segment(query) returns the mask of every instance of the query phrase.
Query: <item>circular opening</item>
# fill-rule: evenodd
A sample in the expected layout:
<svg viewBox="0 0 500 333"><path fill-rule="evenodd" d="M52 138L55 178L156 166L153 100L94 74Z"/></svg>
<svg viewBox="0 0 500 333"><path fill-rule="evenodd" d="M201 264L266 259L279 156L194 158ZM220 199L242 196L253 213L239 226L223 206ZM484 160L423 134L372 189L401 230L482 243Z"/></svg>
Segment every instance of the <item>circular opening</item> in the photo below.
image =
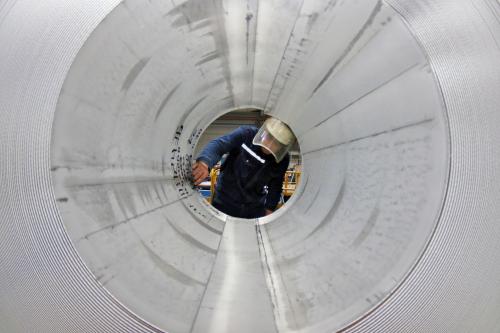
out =
<svg viewBox="0 0 500 333"><path fill-rule="evenodd" d="M217 322L233 332L247 326L253 332L274 330L333 331L356 319L387 298L404 279L422 253L434 229L446 186L448 159L444 108L428 60L398 14L381 1L351 2L325 9L317 3L318 16L289 12L293 6L275 11L267 7L259 7L259 21L248 15L247 4L234 5L229 14L213 3L189 0L178 6L171 2L133 1L122 2L96 29L77 56L62 89L55 115L52 148L52 174L61 215L75 246L98 282L140 317L171 332L206 332L202 329L209 324L216 333ZM273 224L229 223L192 186L191 164L196 154L196 143L207 124L224 110L236 110L252 104L292 126L300 144L301 162L307 169L289 206L276 212ZM271 24L281 25L269 34ZM343 35L331 40L341 30Z"/></svg>
<svg viewBox="0 0 500 333"><path fill-rule="evenodd" d="M273 215L277 210L282 209L298 189L302 175L302 168L300 148L299 143L295 140L286 148L286 152L279 163L272 154L265 150L265 146L260 146L254 143L254 139L266 120L270 118L257 109L248 109L228 112L216 119L208 126L200 137L194 151L193 172L193 180L197 190L213 207L226 214L233 217L250 219Z"/></svg>

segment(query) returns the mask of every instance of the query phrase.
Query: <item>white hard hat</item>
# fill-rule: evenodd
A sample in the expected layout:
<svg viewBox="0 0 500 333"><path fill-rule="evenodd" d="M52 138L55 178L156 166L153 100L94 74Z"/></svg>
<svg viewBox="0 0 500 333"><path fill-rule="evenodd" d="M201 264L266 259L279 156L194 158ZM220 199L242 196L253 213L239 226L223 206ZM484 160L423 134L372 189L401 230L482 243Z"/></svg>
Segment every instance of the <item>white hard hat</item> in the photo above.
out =
<svg viewBox="0 0 500 333"><path fill-rule="evenodd" d="M295 141L296 139L290 128L283 122L275 118L269 118L264 123L256 135L253 140L253 144L263 147L273 155L278 163L283 159Z"/></svg>
<svg viewBox="0 0 500 333"><path fill-rule="evenodd" d="M263 127L279 141L285 145L289 145L294 143L295 137L293 133L289 127L283 122L275 118L269 118L264 122Z"/></svg>

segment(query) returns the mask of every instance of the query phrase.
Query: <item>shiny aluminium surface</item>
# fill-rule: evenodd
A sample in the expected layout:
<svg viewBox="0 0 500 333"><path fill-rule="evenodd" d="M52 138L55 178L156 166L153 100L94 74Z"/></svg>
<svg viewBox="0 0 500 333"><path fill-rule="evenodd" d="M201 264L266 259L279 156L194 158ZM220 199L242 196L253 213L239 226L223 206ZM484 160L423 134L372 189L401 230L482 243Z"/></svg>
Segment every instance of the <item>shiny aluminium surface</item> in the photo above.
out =
<svg viewBox="0 0 500 333"><path fill-rule="evenodd" d="M496 0L356 1L199 1L16 1L0 1L0 46L0 101L0 332L500 332L499 206L500 153L498 149L500 66L500 5ZM255 107L287 122L298 136L304 161L304 176L299 191L284 208L261 220L237 220L215 211L190 188L189 170L197 140L209 122L226 111Z"/></svg>

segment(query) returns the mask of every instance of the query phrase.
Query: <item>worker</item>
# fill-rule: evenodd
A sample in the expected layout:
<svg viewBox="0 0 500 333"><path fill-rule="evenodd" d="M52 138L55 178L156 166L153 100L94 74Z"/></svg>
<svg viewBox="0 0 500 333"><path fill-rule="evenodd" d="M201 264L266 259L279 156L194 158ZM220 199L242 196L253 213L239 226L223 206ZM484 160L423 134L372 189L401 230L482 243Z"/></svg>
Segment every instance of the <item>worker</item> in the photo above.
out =
<svg viewBox="0 0 500 333"><path fill-rule="evenodd" d="M272 213L276 208L281 196L283 180L289 164L290 158L288 152L295 141L295 137L289 127L283 122L275 118L268 118L260 129L254 126L242 126L230 133L215 139L208 143L197 157L192 169L194 184L198 186L209 174L209 170L221 159L224 154L228 154L222 163L213 201L212 203L214 207L230 216L242 218L258 218Z"/></svg>

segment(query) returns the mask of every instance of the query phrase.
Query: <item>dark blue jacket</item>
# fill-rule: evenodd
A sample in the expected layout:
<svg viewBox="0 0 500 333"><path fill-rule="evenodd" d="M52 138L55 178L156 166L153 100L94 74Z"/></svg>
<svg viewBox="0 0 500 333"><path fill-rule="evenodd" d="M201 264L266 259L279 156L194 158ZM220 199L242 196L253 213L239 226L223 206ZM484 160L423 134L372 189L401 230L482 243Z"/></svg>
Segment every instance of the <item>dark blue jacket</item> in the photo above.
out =
<svg viewBox="0 0 500 333"><path fill-rule="evenodd" d="M274 210L278 204L282 190L283 179L290 160L288 153L280 163L276 162L273 156L262 153L260 146L253 145L252 141L259 129L253 126L243 126L228 134L210 141L198 156L196 160L205 162L211 168L220 160L224 154L228 153L227 158L222 162L221 169L216 188L215 200L224 205L237 206L259 210L267 209ZM264 187L267 186L267 194Z"/></svg>

